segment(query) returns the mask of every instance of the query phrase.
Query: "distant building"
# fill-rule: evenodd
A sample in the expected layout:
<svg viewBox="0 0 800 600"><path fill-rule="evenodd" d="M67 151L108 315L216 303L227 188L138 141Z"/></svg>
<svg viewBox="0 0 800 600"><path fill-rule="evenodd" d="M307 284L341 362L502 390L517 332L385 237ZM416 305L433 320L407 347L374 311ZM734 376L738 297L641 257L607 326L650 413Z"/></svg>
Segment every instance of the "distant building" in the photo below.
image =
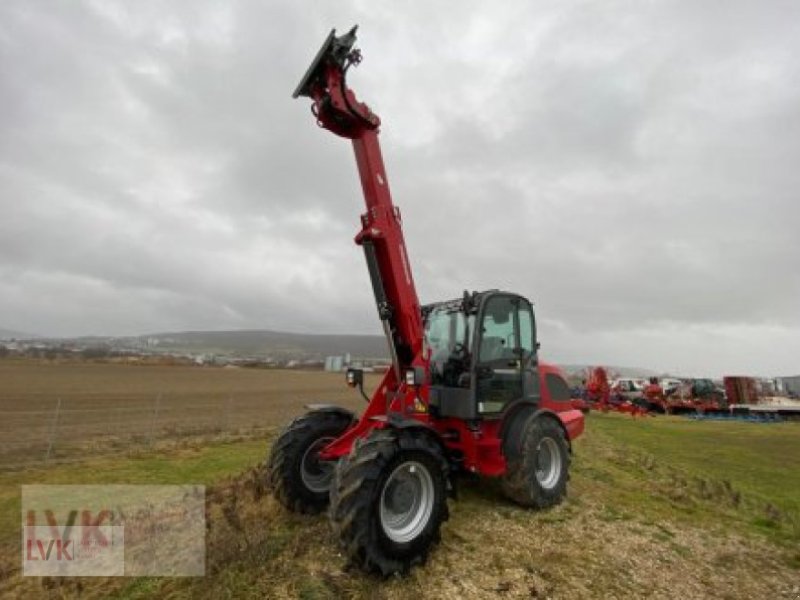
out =
<svg viewBox="0 0 800 600"><path fill-rule="evenodd" d="M800 374L795 376L781 377L777 379L779 385L783 390L784 392L789 393L800 396Z"/></svg>
<svg viewBox="0 0 800 600"><path fill-rule="evenodd" d="M326 356L324 363L324 367L325 371L339 372L349 368L353 368L362 369L368 372L377 371L385 371L386 366L389 361L387 357L360 357L352 356L350 352L342 356Z"/></svg>
<svg viewBox="0 0 800 600"><path fill-rule="evenodd" d="M343 370L345 362L344 357L340 356L329 356L325 358L324 369L326 371L338 372Z"/></svg>

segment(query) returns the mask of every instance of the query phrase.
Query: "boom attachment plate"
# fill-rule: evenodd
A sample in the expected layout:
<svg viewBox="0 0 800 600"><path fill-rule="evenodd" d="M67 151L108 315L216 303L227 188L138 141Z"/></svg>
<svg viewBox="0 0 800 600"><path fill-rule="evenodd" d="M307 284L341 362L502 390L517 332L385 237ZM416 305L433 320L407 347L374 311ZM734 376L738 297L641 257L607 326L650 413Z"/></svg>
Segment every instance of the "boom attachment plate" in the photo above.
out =
<svg viewBox="0 0 800 600"><path fill-rule="evenodd" d="M343 71L347 65L348 58L356 41L356 32L359 25L355 25L347 34L337 37L335 28L330 32L292 95L293 99L302 96L314 98L313 89L318 84L325 88L325 66L330 62L334 63Z"/></svg>

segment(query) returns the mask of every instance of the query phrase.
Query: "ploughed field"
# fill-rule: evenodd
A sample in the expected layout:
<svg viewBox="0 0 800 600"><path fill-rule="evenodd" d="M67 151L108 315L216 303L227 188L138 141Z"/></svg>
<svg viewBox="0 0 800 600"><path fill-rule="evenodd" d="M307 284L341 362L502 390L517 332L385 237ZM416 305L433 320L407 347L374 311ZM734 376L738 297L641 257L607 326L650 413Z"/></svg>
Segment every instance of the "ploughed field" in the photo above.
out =
<svg viewBox="0 0 800 600"><path fill-rule="evenodd" d="M0 360L0 466L10 467L27 466L41 462L54 463L82 460L88 454L124 454L185 437L252 436L276 427L292 417L305 402L335 403L357 410L364 404L363 398L345 385L343 374L334 373L233 368L108 364L85 362L43 362L28 360ZM375 385L379 378L373 375L367 377L367 385Z"/></svg>
<svg viewBox="0 0 800 600"><path fill-rule="evenodd" d="M766 424L694 421L677 417L638 418L590 413L585 435L575 443L568 499L555 509L535 512L510 504L491 480L464 479L458 500L450 502L450 518L427 564L413 570L409 577L380 580L346 567L324 517L288 514L264 488L261 466L278 427L302 411L305 400L337 401L358 409L362 403L337 374L107 365L16 365L0 362L1 381L0 410L24 410L48 409L53 393L86 407L106 409L109 402L151 401L154 392L172 399L191 418L198 397L210 405L234 390L237 400L228 430L205 430L207 415L197 415L198 433L172 436L166 428L153 440L123 454L108 454L108 444L88 445L79 461L4 468L0 473L0 597L265 597L338 598L345 597L546 598L800 598L800 423ZM206 577L200 578L24 578L20 576L19 485L26 483L199 483L207 485ZM88 439L95 427L90 418L83 429Z"/></svg>

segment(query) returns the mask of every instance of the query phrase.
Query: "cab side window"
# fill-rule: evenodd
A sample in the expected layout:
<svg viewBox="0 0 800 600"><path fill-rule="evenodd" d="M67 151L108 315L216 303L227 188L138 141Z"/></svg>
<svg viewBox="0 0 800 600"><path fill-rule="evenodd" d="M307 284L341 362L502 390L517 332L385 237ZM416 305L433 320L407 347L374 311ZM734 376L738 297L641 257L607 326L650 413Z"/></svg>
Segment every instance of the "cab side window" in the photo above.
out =
<svg viewBox="0 0 800 600"><path fill-rule="evenodd" d="M515 356L514 351L518 345L515 332L514 315L517 308L511 297L505 296L498 296L489 299L486 305L482 327L482 339L479 354L479 361L483 363L489 363L494 361L511 359Z"/></svg>
<svg viewBox="0 0 800 600"><path fill-rule="evenodd" d="M548 373L546 376L546 382L552 401L567 401L571 399L571 394L566 382L560 377L552 373Z"/></svg>

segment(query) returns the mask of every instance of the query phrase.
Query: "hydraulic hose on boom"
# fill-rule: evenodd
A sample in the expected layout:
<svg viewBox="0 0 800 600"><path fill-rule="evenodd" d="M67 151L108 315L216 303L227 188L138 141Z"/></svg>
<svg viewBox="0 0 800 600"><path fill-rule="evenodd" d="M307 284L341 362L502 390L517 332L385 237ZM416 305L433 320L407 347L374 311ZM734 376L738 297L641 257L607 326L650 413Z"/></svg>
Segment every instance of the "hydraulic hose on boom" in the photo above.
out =
<svg viewBox="0 0 800 600"><path fill-rule="evenodd" d="M353 91L346 86L347 69L361 62L361 53L355 47L357 25L346 34L338 37L331 31L294 93L293 97L305 96L313 99L312 110L318 125L352 141L367 210L361 217L361 229L354 240L364 251L378 311L389 345L396 383L400 383L402 373L422 351L423 329L420 306L405 245L399 208L393 205L378 138L380 120L367 105L357 100Z"/></svg>

